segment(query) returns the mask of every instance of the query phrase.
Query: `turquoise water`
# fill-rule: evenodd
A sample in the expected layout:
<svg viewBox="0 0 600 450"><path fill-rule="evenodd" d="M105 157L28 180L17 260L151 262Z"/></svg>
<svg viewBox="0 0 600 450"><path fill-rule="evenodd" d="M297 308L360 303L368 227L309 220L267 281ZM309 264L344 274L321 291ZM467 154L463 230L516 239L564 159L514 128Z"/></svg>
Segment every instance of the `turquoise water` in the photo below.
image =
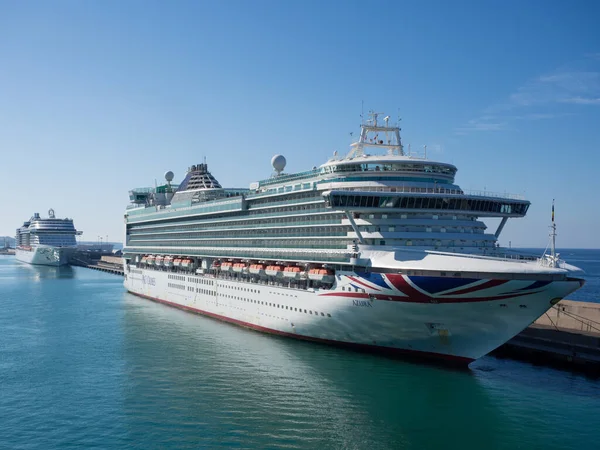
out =
<svg viewBox="0 0 600 450"><path fill-rule="evenodd" d="M121 277L81 268L44 268L20 264L12 257L0 257L0 449L102 448L225 448L472 449L548 449L597 448L600 411L600 381L562 371L487 356L461 371L349 351L265 335L180 311L124 293Z"/></svg>

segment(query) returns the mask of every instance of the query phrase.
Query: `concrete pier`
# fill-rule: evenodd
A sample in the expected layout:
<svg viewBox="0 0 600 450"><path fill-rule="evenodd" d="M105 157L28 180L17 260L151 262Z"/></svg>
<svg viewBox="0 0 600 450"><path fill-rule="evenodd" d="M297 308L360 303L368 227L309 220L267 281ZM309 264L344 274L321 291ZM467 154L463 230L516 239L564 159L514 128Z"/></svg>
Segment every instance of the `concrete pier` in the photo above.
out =
<svg viewBox="0 0 600 450"><path fill-rule="evenodd" d="M492 353L496 356L513 358L539 364L587 372L596 376L600 376L600 303L591 303L562 300L517 336Z"/></svg>
<svg viewBox="0 0 600 450"><path fill-rule="evenodd" d="M122 258L108 255L103 255L90 252L76 252L69 263L74 266L79 266L123 276L124 275L123 262Z"/></svg>

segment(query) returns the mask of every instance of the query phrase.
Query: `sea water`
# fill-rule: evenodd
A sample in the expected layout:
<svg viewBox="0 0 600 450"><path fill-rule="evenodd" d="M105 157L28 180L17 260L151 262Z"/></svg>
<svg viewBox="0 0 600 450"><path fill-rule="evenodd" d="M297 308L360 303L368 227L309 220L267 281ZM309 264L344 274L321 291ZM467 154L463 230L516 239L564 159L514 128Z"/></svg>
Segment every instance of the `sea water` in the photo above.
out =
<svg viewBox="0 0 600 450"><path fill-rule="evenodd" d="M600 381L577 374L486 356L464 370L456 370L266 335L192 314L130 295L124 291L121 277L83 268L35 267L17 262L13 257L0 257L0 449L238 448L393 449L548 449L599 448ZM571 255L587 266L588 283L577 297L596 301L600 262L600 251Z"/></svg>

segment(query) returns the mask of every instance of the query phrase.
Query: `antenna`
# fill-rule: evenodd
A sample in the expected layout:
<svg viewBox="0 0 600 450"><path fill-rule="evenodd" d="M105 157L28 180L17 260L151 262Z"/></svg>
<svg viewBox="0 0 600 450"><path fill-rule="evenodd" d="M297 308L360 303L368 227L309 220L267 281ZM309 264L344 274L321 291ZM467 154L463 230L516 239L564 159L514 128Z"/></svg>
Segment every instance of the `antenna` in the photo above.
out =
<svg viewBox="0 0 600 450"><path fill-rule="evenodd" d="M427 158L427 145L425 145L423 146L425 154L425 156L424 154L426 160Z"/></svg>
<svg viewBox="0 0 600 450"><path fill-rule="evenodd" d="M552 262L551 260L552 267L557 267L557 259L555 242L556 240L556 224L554 218L554 204L555 200L553 198L552 205L552 212L551 216L552 220L551 231L550 235L551 237L551 254Z"/></svg>
<svg viewBox="0 0 600 450"><path fill-rule="evenodd" d="M361 100L361 124L365 123L364 122L364 100Z"/></svg>

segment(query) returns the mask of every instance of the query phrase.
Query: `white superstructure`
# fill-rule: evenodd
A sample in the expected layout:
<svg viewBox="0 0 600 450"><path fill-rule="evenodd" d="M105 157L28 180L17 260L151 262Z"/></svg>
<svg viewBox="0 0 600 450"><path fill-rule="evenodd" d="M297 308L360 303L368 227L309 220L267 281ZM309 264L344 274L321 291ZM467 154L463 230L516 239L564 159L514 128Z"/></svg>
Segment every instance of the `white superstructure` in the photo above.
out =
<svg viewBox="0 0 600 450"><path fill-rule="evenodd" d="M24 222L23 226L16 230L16 258L20 261L33 264L56 266L68 264L71 255L76 248L76 241L75 236L82 233L74 229L73 219L60 219L55 217L54 211L50 208L47 219L40 217L39 213L35 213L29 221Z"/></svg>
<svg viewBox="0 0 600 450"><path fill-rule="evenodd" d="M274 176L251 184L250 189L223 189L204 163L190 167L181 185L172 185L173 173L167 171L165 186L131 190L132 206L126 211L125 287L134 294L258 330L304 339L393 352L411 352L469 362L491 351L521 331L557 301L583 285L578 269L563 262L554 254L538 258L523 256L498 247L497 240L508 219L525 216L530 202L517 196L464 192L455 182L456 166L404 152L398 126L389 126L389 116L378 122L379 113L371 113L371 120L362 124L360 137L346 157L335 156L318 168L296 174L284 174L286 159L278 154L273 159ZM500 226L490 234L481 218L500 217Z"/></svg>

